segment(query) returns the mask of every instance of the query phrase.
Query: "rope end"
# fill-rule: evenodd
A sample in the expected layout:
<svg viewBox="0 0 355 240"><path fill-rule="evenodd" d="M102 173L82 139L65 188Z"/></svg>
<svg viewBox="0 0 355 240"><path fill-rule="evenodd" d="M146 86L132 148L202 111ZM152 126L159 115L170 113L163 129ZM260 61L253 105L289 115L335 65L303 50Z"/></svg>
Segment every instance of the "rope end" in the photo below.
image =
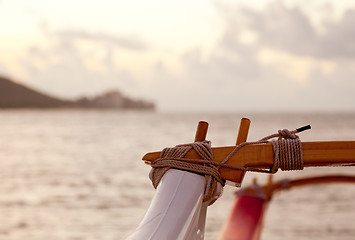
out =
<svg viewBox="0 0 355 240"><path fill-rule="evenodd" d="M296 129L296 132L299 133L303 131L311 129L311 125L307 125Z"/></svg>

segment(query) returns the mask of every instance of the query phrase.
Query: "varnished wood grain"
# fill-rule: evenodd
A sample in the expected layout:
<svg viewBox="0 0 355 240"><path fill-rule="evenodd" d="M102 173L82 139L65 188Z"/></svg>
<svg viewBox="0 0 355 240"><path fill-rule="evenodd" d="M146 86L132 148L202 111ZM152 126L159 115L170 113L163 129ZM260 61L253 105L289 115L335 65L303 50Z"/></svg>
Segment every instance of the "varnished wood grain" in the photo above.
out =
<svg viewBox="0 0 355 240"><path fill-rule="evenodd" d="M302 142L304 165L305 167L316 166L326 166L340 164L355 164L355 141L330 141L328 142ZM262 144L248 145L240 149L227 163L231 165L244 167L249 166L264 168L270 168L273 164L273 151L271 142L266 144ZM214 161L218 162L222 162L235 147L236 146L228 146L226 147L213 147ZM153 161L160 157L160 152L147 153L142 159L148 163ZM234 170L234 174L225 174L222 170L221 175L225 180L236 181L235 175L238 171ZM198 156L194 150L187 153L186 158L198 158Z"/></svg>

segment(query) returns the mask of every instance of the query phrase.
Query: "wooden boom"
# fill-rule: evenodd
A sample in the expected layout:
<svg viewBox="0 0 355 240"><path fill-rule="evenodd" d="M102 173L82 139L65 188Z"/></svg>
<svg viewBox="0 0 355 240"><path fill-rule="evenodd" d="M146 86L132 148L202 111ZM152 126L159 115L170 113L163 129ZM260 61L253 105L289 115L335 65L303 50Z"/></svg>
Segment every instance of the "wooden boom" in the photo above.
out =
<svg viewBox="0 0 355 240"><path fill-rule="evenodd" d="M321 176L309 177L294 179L284 179L273 183L273 176L270 174L269 181L265 184L261 186L257 182L255 177L254 182L251 186L242 189L242 193L253 195L260 195L260 189L261 188L266 197L267 201L270 201L274 194L276 192L284 190L288 190L296 187L300 187L308 185L322 184L329 183L355 183L355 176L336 174L338 175L325 175ZM255 185L260 186L260 188L256 188L255 189Z"/></svg>
<svg viewBox="0 0 355 240"><path fill-rule="evenodd" d="M302 142L302 146L304 165L305 167L320 166L342 165L347 164L355 164L355 141L329 141L325 142ZM247 145L238 150L229 160L226 164L227 164L239 167L253 167L267 169L271 168L273 166L274 158L273 148L271 143L267 143L265 144L259 144ZM223 179L235 182L241 184L244 174L244 172L240 170L233 170L222 166L219 171ZM213 147L212 149L215 162L222 162L233 150L236 146L229 146L225 147ZM145 163L149 164L159 158L161 152L149 152L142 157ZM191 150L186 154L185 158L196 159L200 158L194 150Z"/></svg>

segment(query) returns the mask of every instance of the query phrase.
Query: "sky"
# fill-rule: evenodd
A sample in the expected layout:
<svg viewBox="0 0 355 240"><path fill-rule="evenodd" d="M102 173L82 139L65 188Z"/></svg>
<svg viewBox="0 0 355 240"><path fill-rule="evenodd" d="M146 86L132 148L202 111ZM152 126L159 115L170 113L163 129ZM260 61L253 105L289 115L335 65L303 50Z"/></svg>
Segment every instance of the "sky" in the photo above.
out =
<svg viewBox="0 0 355 240"><path fill-rule="evenodd" d="M11 77L17 81L60 98L76 99L84 95L93 96L111 89L118 89L128 96L154 101L160 111L281 112L301 111L306 112L355 112L355 24L355 1L349 0L215 0L174 0L132 0L128 1L114 0L60 0L0 0L0 75Z"/></svg>

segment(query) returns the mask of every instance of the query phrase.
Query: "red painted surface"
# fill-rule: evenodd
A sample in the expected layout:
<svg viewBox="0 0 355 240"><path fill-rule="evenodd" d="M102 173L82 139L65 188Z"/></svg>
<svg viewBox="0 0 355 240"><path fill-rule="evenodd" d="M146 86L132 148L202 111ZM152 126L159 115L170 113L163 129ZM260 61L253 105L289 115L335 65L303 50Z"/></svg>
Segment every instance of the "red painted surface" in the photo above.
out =
<svg viewBox="0 0 355 240"><path fill-rule="evenodd" d="M267 204L266 200L262 197L249 195L241 195L237 196L233 206L231 212L224 225L217 239L218 240L255 240L259 239L262 223L263 213Z"/></svg>

